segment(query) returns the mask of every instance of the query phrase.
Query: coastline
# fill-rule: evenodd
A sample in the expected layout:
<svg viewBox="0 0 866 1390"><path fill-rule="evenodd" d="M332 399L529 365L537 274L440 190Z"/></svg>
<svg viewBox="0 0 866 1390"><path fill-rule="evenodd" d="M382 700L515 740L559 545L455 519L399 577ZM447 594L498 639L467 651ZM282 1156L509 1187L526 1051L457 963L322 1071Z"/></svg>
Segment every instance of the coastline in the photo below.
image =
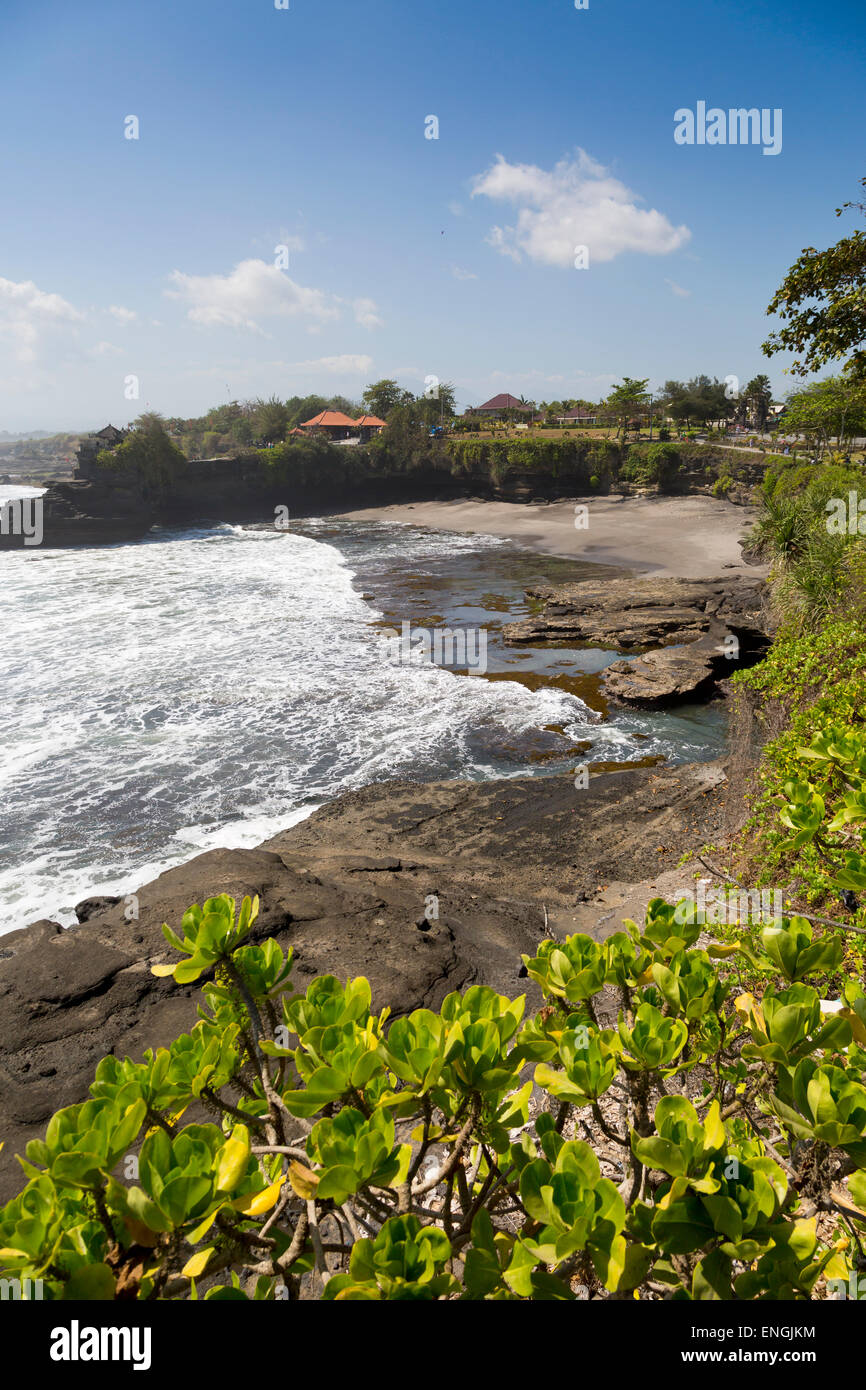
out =
<svg viewBox="0 0 866 1390"><path fill-rule="evenodd" d="M447 530L436 532L414 522L414 508L404 518L418 534L410 547L405 527L348 521L332 529L329 518L296 527L310 539L337 546L354 575L352 586L366 613L363 641L373 643L382 625L400 628L402 619L423 627L460 628L470 621L485 627L490 643L484 683L513 682L532 694L550 692L549 708L528 728L505 721L492 732L482 720L472 727L468 758L479 767L469 773L441 758L425 775L486 780L532 772L535 776L561 773L579 759L597 732L566 734L564 713L554 703L563 695L575 696L587 707L588 722L606 716L596 730L601 736L611 713L601 689L602 672L616 659L616 639L580 644L590 651L561 651L562 642L502 640L505 629L528 620L537 610L537 600L525 597L542 587L576 583L594 590L629 581L627 568L603 566L596 561L535 551L519 540L477 538ZM75 924L74 906L84 898L133 894L139 885L211 848L250 849L313 810L306 797L287 809L273 808L251 822L246 813L257 785L254 762L246 781L247 794L238 782L236 802L229 802L228 824L213 825L209 800L203 801L205 815L188 814L172 821L170 805L140 864L135 864L137 840L117 865L108 836L87 851L86 862L74 861L74 882L65 877L62 897L56 882L8 915L3 935L45 917L68 927ZM591 755L601 766L671 758L674 763L713 759L722 753L721 718L709 721L710 732L703 739L700 725L666 728L663 710L646 720L641 710L629 712L638 741L627 755L605 745ZM365 532L376 537L384 530L385 561L361 564L369 544ZM339 780L317 785L319 805L337 799L345 789ZM363 536L357 554L335 541L344 531ZM11 844L8 864L27 862L26 845L13 857ZM380 775L400 776L405 769L392 767ZM369 772L353 784L376 780ZM614 730L607 744L623 742ZM75 829L67 817L66 832L74 838ZM262 525L238 528L255 534ZM618 616L613 610L608 620L615 628ZM282 717L268 726L278 733ZM131 554L146 555L137 542ZM680 737L687 744L684 753L676 745ZM165 541L176 555L173 537ZM218 777L208 785L220 789Z"/></svg>
<svg viewBox="0 0 866 1390"><path fill-rule="evenodd" d="M570 776L424 783L385 781L343 794L255 849L213 849L169 870L137 890L132 920L125 901L103 898L86 901L79 925L66 929L47 919L4 936L0 953L0 1107L6 1144L0 1157L0 1202L21 1186L15 1157L58 1108L84 1100L97 1063L107 1052L139 1059L146 1048L165 1046L196 1023L197 988L152 975L152 967L174 958L160 930L164 921L176 928L189 905L220 893L259 895L262 909L253 937L273 936L294 954L294 988L302 991L315 974L368 978L378 1008L388 1004L396 1017L420 1007L438 1008L447 993L477 984L528 995L532 1007L540 1003L536 986L521 971L520 954L533 954L541 938L586 931L600 941L620 928L621 917L641 913L650 897L691 887L695 871L679 865L683 853L723 834L727 818L725 771L719 762L601 773L579 790ZM431 921L424 914L432 895L439 914Z"/></svg>
<svg viewBox="0 0 866 1390"><path fill-rule="evenodd" d="M739 573L757 577L765 575L766 567L750 565L742 557L740 542L756 516L757 509L701 495L674 497L653 495L637 497L581 497L542 504L489 501L477 499L400 504L342 512L344 520L376 520L457 532L489 534L544 553L632 570L636 577L731 578ZM579 503L587 506L587 529L575 528L575 508Z"/></svg>
<svg viewBox="0 0 866 1390"><path fill-rule="evenodd" d="M692 883L695 870L680 865L683 852L723 836L730 824L724 759L713 762L600 770L582 790L571 775L425 782L387 781L337 795L255 848L210 848L137 888L131 919L128 898L94 897L82 902L78 924L67 928L48 918L6 935L0 944L0 1105L8 1144L0 1162L0 1199L11 1194L18 1180L11 1155L42 1130L57 1106L85 1099L95 1064L106 1051L138 1057L146 1047L164 1046L195 1022L193 990L153 976L150 968L168 958L160 924L176 924L187 907L219 892L260 894L263 906L257 935L272 935L295 952L296 987L315 974L366 975L378 999L402 1015L418 1007L438 1007L446 993L475 983L524 990L519 961L545 934L561 938L579 929L602 940L659 893L676 895ZM699 578L724 569L729 582L761 572L739 558L739 534L749 522L744 509L705 498L593 500L594 549L582 545L588 532L574 532L572 501L542 506L475 502L415 504L346 514L345 520L380 520L453 531L486 531L523 548L647 574L693 577L700 546L706 551ZM434 926L423 917L431 893L441 906Z"/></svg>

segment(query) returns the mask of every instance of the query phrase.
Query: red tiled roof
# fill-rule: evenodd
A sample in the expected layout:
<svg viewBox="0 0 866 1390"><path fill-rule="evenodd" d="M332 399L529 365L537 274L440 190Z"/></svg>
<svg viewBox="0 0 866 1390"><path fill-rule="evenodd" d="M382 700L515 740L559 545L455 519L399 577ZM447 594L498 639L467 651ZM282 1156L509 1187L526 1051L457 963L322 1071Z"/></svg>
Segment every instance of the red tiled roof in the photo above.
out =
<svg viewBox="0 0 866 1390"><path fill-rule="evenodd" d="M364 415L355 420L354 424L359 427L385 427L386 422L375 415Z"/></svg>
<svg viewBox="0 0 866 1390"><path fill-rule="evenodd" d="M501 393L477 408L482 410L493 409L517 409L531 412L531 407L522 404L520 400L509 393Z"/></svg>
<svg viewBox="0 0 866 1390"><path fill-rule="evenodd" d="M350 427L358 423L341 412L326 410L301 425L303 429L315 426L331 426Z"/></svg>

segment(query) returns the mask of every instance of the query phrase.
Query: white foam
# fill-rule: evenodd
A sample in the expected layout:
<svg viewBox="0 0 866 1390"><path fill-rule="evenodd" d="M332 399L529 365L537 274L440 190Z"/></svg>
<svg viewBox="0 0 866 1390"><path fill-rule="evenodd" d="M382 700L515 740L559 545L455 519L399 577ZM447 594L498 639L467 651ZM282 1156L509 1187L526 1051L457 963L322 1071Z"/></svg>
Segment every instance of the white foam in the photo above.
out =
<svg viewBox="0 0 866 1390"><path fill-rule="evenodd" d="M595 718L578 698L552 689L531 692L519 683L461 677L426 663L395 668L386 662L374 611L354 587L349 566L334 545L294 533L226 525L169 535L155 531L143 543L79 550L0 554L0 692L4 714L0 751L0 932L44 915L68 917L76 899L97 892L126 892L171 865L214 845L252 846L309 812L311 804L379 778L481 776L492 772L489 752L477 760L470 745L478 731L506 736L559 723L584 738ZM424 536L422 549L484 545L493 538ZM410 566L413 555L405 533L398 543L384 534L381 541Z"/></svg>

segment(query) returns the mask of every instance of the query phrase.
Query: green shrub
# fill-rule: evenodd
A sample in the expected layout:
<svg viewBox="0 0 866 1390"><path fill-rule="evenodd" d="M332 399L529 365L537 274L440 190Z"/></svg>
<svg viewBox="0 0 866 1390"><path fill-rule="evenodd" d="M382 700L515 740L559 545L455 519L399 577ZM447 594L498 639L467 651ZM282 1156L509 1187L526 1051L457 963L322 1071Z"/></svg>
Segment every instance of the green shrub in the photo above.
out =
<svg viewBox="0 0 866 1390"><path fill-rule="evenodd" d="M762 488L762 509L747 541L760 558L772 561L773 604L781 620L794 630L811 630L822 624L836 607L850 602L854 591L863 592L863 586L852 583L851 555L860 544L859 535L828 531L828 522L835 514L831 503L838 499L847 518L849 493L863 496L866 479L856 468L822 463L805 465L772 455Z"/></svg>
<svg viewBox="0 0 866 1390"><path fill-rule="evenodd" d="M146 493L159 495L170 492L173 486L184 474L188 466L187 458L169 436L160 423L151 419L145 426L135 429L113 450L99 452L97 461L101 467L130 474Z"/></svg>

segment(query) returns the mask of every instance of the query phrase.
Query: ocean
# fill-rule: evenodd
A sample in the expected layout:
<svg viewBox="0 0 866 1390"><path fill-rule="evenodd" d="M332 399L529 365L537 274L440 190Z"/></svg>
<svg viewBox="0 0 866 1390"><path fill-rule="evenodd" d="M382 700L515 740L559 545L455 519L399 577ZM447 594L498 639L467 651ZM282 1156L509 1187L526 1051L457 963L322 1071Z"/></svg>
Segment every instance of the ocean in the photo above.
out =
<svg viewBox="0 0 866 1390"><path fill-rule="evenodd" d="M685 707L673 713L620 714L604 720L597 675L616 652L506 648L500 626L527 613L524 585L599 569L519 550L503 539L325 517L292 524L291 530L209 523L179 531L154 531L138 543L65 550L34 548L0 554L0 699L0 933L48 916L68 926L77 900L97 893L123 894L207 848L254 846L344 791L378 780L513 777L571 770L579 763L624 763L663 758L678 762L718 757L725 743L719 707ZM418 627L483 631L488 655L484 674L464 674L432 663L414 650L408 663L393 664L384 634L407 621ZM3 486L0 501L23 491Z"/></svg>

